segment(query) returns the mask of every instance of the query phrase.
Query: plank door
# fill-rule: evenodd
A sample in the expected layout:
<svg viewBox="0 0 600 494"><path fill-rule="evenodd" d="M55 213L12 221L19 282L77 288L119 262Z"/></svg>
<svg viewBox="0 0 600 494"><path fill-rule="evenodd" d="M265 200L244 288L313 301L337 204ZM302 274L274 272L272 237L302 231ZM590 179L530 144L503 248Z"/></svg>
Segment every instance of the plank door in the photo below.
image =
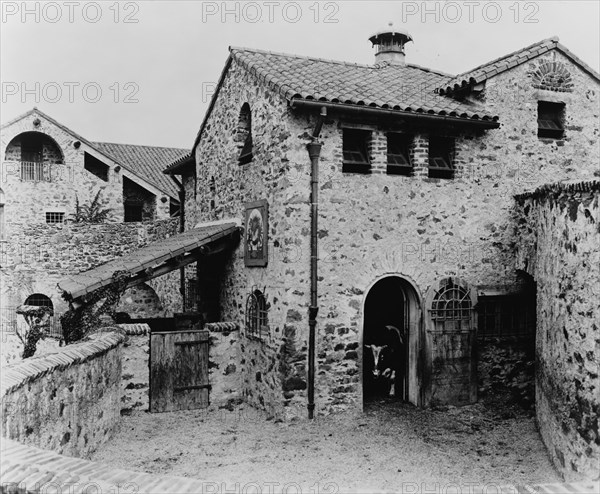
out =
<svg viewBox="0 0 600 494"><path fill-rule="evenodd" d="M209 345L209 332L202 330L183 330L150 333L150 389L149 394L150 412L161 412L205 408L209 406L209 393L210 389L208 365Z"/></svg>

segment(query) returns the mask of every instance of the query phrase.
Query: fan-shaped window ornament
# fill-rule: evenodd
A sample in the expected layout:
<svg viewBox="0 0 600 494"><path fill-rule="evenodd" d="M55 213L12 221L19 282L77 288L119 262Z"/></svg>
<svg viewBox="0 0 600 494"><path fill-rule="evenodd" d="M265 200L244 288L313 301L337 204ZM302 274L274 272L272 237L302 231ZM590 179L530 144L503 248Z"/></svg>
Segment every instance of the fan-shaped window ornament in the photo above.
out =
<svg viewBox="0 0 600 494"><path fill-rule="evenodd" d="M467 331L471 329L472 321L473 309L469 290L458 284L449 277L440 284L440 288L435 294L430 311L431 318L434 322L436 331Z"/></svg>
<svg viewBox="0 0 600 494"><path fill-rule="evenodd" d="M567 68L562 62L545 59L541 61L529 71L532 78L532 84L534 88L545 90L560 92L572 92L574 86L571 74Z"/></svg>

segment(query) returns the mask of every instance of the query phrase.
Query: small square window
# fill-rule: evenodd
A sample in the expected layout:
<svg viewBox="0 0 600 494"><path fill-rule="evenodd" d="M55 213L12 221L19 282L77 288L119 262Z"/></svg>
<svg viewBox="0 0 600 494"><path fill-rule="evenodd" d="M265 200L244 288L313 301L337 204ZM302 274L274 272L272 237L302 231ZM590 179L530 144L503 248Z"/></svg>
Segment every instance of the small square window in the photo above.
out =
<svg viewBox="0 0 600 494"><path fill-rule="evenodd" d="M450 138L435 136L430 136L429 143L429 163L428 176L431 178L439 178L450 179L454 178L454 169L453 165L454 153L454 140Z"/></svg>
<svg viewBox="0 0 600 494"><path fill-rule="evenodd" d="M64 223L64 217L65 213L63 212L47 212L45 213L46 223L49 224L60 224Z"/></svg>
<svg viewBox="0 0 600 494"><path fill-rule="evenodd" d="M387 172L388 174L409 176L412 175L412 165L410 161L410 156L409 151L412 140L412 136L404 134L392 133L387 134Z"/></svg>
<svg viewBox="0 0 600 494"><path fill-rule="evenodd" d="M350 173L370 173L371 169L368 149L368 145L371 133L370 131L351 129L343 129L343 172Z"/></svg>
<svg viewBox="0 0 600 494"><path fill-rule="evenodd" d="M560 139L564 137L564 128L563 123L564 121L565 103L557 103L542 101L538 101L538 138Z"/></svg>

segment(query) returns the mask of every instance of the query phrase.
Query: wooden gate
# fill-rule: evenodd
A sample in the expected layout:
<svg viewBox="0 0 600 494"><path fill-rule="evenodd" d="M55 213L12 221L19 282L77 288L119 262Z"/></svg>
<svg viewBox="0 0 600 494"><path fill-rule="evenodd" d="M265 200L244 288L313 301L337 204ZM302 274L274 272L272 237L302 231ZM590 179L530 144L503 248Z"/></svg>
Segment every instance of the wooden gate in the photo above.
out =
<svg viewBox="0 0 600 494"><path fill-rule="evenodd" d="M149 394L150 412L161 412L205 408L209 406L209 393L210 389L208 365L209 351L209 334L206 330L186 330L164 331L150 333L150 389Z"/></svg>
<svg viewBox="0 0 600 494"><path fill-rule="evenodd" d="M475 312L473 308L473 296L467 285L455 278L448 278L441 281L438 289L432 292L430 298L430 325L427 331L427 346L430 350L430 362L431 366L430 383L430 404L443 404L462 405L475 402L477 397L476 348Z"/></svg>

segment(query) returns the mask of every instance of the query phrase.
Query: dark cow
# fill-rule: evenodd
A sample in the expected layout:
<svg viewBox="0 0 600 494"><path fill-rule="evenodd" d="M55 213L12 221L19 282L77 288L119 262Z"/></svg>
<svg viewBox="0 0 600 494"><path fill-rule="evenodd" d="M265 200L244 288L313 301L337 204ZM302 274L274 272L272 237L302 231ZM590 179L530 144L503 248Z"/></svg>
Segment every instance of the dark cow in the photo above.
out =
<svg viewBox="0 0 600 494"><path fill-rule="evenodd" d="M382 345L365 345L371 352L372 360L371 378L377 395L378 394L383 394L394 397L403 392L402 386L404 382L398 382L396 378L400 379L403 375L405 334L395 326L387 325L383 334L384 336Z"/></svg>

